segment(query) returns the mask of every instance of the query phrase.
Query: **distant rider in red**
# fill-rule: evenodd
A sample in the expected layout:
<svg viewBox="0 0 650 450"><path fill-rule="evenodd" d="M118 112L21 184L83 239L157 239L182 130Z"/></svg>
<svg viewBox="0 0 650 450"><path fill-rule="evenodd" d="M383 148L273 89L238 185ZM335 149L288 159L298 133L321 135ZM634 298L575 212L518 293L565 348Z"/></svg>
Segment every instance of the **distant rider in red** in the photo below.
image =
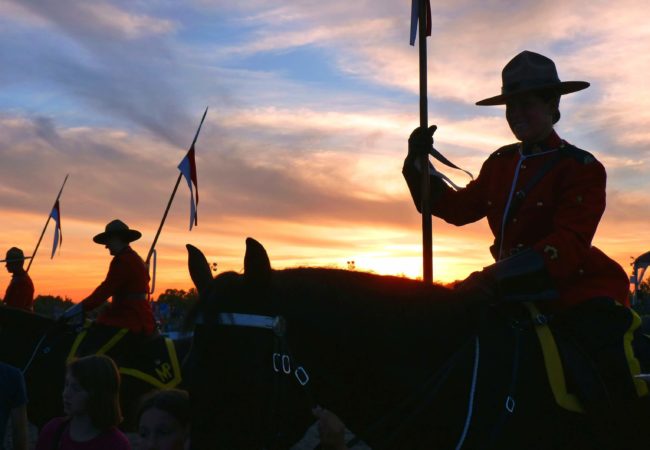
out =
<svg viewBox="0 0 650 450"><path fill-rule="evenodd" d="M151 307L148 300L149 284L149 275L145 264L141 257L130 247L129 243L141 238L141 233L128 227L125 223L119 220L114 220L106 225L104 232L97 235L93 238L94 242L105 246L113 256L106 279L85 299L80 303L64 313L64 318L72 317L83 312L91 311L105 303L112 295L112 302L101 312L96 321L98 325L121 328L127 328L133 333L143 335L151 335L155 329L155 323Z"/></svg>
<svg viewBox="0 0 650 450"><path fill-rule="evenodd" d="M23 251L17 247L13 247L6 252L6 259L0 262L5 262L7 271L12 274L12 279L6 290L3 303L7 306L20 309L31 312L33 311L34 286L31 279L28 274L23 268L25 259Z"/></svg>

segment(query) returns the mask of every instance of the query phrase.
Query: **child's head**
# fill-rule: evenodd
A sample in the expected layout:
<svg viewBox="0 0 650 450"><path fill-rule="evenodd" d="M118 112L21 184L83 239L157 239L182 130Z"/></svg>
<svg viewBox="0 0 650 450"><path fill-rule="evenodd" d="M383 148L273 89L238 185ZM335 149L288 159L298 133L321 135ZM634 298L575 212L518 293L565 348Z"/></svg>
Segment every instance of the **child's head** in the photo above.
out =
<svg viewBox="0 0 650 450"><path fill-rule="evenodd" d="M68 364L63 394L64 409L66 414L70 416L81 415L88 415L94 426L101 430L105 430L117 425L122 421L122 417L119 400L120 377L116 366L111 358L101 355L93 355L73 360Z"/></svg>
<svg viewBox="0 0 650 450"><path fill-rule="evenodd" d="M141 441L141 449L172 450L182 450L185 446L189 437L190 411L189 398L186 391L173 389L157 391L143 399L138 414L139 433Z"/></svg>

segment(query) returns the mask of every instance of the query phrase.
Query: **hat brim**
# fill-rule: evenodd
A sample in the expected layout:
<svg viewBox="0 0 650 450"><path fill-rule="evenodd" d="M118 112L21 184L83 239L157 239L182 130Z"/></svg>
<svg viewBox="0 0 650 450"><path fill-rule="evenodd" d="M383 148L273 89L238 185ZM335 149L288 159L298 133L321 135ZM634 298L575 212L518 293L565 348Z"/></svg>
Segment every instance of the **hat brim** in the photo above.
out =
<svg viewBox="0 0 650 450"><path fill-rule="evenodd" d="M16 258L9 258L0 260L0 263L11 262L23 262L28 259L29 259L33 258L30 256L26 256L28 257Z"/></svg>
<svg viewBox="0 0 650 450"><path fill-rule="evenodd" d="M130 229L128 230L107 232L103 232L93 237L93 240L95 243L105 245L112 236L119 236L127 242L132 242L139 239L142 235L139 231Z"/></svg>
<svg viewBox="0 0 650 450"><path fill-rule="evenodd" d="M507 104L508 99L514 96L525 93L547 89L555 89L559 95L563 95L579 91L589 87L590 83L583 81L564 81L566 82L555 83L544 85L540 85L526 88L495 96L476 102L476 105L481 106L490 106Z"/></svg>

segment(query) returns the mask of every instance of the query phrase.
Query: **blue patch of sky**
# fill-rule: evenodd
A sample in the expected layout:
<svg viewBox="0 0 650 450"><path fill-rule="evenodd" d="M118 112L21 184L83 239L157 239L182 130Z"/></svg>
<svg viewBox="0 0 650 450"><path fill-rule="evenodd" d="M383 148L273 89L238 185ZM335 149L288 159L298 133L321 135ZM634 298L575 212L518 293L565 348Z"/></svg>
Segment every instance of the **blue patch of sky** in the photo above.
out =
<svg viewBox="0 0 650 450"><path fill-rule="evenodd" d="M14 115L29 117L49 117L55 121L56 126L69 127L87 126L92 127L117 127L124 128L124 121L96 112L89 112L85 105L67 95L57 93L47 86L31 86L12 86L9 90L0 91L0 111Z"/></svg>
<svg viewBox="0 0 650 450"><path fill-rule="evenodd" d="M274 73L289 81L303 85L313 86L318 89L321 93L329 91L334 95L344 98L350 96L361 96L365 98L383 98L390 97L392 102L409 102L413 100L413 94L396 88L376 84L364 78L342 72L336 65L330 51L316 46L303 46L277 51L261 52L230 61L231 68Z"/></svg>
<svg viewBox="0 0 650 450"><path fill-rule="evenodd" d="M242 20L235 16L208 14L200 14L199 12L191 10L184 10L172 19L182 24L178 30L176 35L179 40L190 46L201 46L207 43L214 45L223 44L228 47L235 46L239 43L249 42L258 28L256 24Z"/></svg>

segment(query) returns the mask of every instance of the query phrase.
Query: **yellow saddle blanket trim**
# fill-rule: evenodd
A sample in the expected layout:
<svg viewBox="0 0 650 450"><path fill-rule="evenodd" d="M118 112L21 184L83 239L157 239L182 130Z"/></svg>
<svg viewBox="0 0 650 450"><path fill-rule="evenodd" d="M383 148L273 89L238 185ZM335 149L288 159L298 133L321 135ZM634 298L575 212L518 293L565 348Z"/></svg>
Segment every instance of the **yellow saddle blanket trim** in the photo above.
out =
<svg viewBox="0 0 650 450"><path fill-rule="evenodd" d="M572 412L585 413L584 409L578 397L567 390L565 374L557 345L550 329L547 324L539 324L534 320L535 326L535 331L539 340L543 355L546 372L549 384L556 402L561 407ZM524 304L530 312L532 319L542 315L533 303L525 302Z"/></svg>
<svg viewBox="0 0 650 450"><path fill-rule="evenodd" d="M563 367L555 339L547 324L539 324L535 321L535 330L540 343L544 359L548 381L557 404L563 408L573 412L584 413L584 409L577 396L568 392L566 385L566 380ZM642 397L649 394L647 383L635 376L640 374L640 364L633 351L632 343L634 332L641 324L641 319L636 312L630 309L633 321L623 337L625 355L636 390L638 396ZM533 303L526 302L525 305L534 319L541 314ZM619 304L618 307L625 307Z"/></svg>
<svg viewBox="0 0 650 450"><path fill-rule="evenodd" d="M171 338L163 337L167 354L169 360L156 365L154 369L155 375L146 372L136 368L123 367L121 364L118 368L120 373L126 375L139 379L159 389L170 389L179 385L182 380L181 368L174 344ZM126 328L119 328L113 336L101 347L93 354L100 355L107 354L130 330ZM74 341L69 352L66 362L68 363L76 357L79 347L87 335L88 325L77 336Z"/></svg>
<svg viewBox="0 0 650 450"><path fill-rule="evenodd" d="M128 333L129 329L125 328L119 328L113 336L100 348L94 353L97 355L102 355L106 353L110 350ZM83 331L80 332L75 339L72 346L67 358L66 361L68 363L75 357L79 347L81 343L86 336L89 327L84 327Z"/></svg>
<svg viewBox="0 0 650 450"><path fill-rule="evenodd" d="M642 323L642 321L640 317L634 310L630 309L633 318L631 326L624 335L624 348L626 357L638 396L641 397L645 396L649 394L647 382L637 377L641 372L640 364L634 353L632 343L634 336L634 331L640 327ZM625 306L619 305L621 307Z"/></svg>
<svg viewBox="0 0 650 450"><path fill-rule="evenodd" d="M119 367L119 373L137 378L150 384L159 389L170 389L176 387L181 383L182 379L181 371L179 362L173 341L169 338L165 337L164 339L171 363L166 361L155 368L156 378L152 375L135 368Z"/></svg>

